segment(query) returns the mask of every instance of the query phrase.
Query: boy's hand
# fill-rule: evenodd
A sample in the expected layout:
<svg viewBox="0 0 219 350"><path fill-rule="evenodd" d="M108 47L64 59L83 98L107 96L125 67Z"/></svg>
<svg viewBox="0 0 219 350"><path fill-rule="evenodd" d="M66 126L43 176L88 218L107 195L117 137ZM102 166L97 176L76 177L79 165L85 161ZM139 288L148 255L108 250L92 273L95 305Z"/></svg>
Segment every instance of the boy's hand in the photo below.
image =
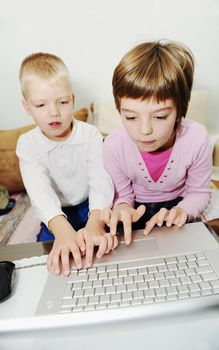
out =
<svg viewBox="0 0 219 350"><path fill-rule="evenodd" d="M111 234L106 232L104 223L100 219L100 210L93 210L90 214L89 219L84 229L79 230L77 234L77 243L82 251L86 245L86 267L92 267L93 255L94 247L99 246L96 256L97 258L101 258L104 254L108 254L110 251L115 249L118 245L118 240L116 236L113 237Z"/></svg>
<svg viewBox="0 0 219 350"><path fill-rule="evenodd" d="M145 212L146 209L144 205L140 205L137 209L132 208L131 206L125 203L121 203L123 204L120 204L112 210L108 209L104 209L102 212L101 217L104 222L110 227L110 232L113 236L116 235L116 231L117 225L120 222L124 223L123 224L124 230L124 234L125 242L127 245L131 243L132 226L132 222L137 222L140 218Z"/></svg>
<svg viewBox="0 0 219 350"><path fill-rule="evenodd" d="M188 216L187 212L183 209L178 207L174 207L170 210L165 209L167 208L161 208L159 212L154 215L146 224L144 231L145 235L149 234L155 225L160 226L162 226L165 221L167 225L165 226L170 227L173 225L180 227L184 225L186 223Z"/></svg>
<svg viewBox="0 0 219 350"><path fill-rule="evenodd" d="M56 216L49 224L50 228L54 234L55 238L52 249L48 257L47 264L48 270L53 269L55 275L59 275L62 271L65 276L69 275L70 271L70 255L72 254L75 264L78 269L82 268L82 260L81 255L83 255L83 248L85 251L85 247L82 246L82 252L77 244L76 237L76 232L68 222L64 216Z"/></svg>

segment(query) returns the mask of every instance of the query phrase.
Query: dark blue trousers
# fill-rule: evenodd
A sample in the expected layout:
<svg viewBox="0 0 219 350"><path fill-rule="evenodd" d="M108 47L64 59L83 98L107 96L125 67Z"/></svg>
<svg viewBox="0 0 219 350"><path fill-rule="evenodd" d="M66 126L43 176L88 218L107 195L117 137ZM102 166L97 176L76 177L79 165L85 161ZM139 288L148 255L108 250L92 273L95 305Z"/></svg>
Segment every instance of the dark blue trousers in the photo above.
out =
<svg viewBox="0 0 219 350"><path fill-rule="evenodd" d="M68 222L69 222L76 231L82 228L86 225L88 219L89 205L88 200L86 200L86 201L80 204L74 206L64 207L63 206L62 211L66 214ZM55 239L54 235L52 233L45 224L41 222L41 226L40 231L37 235L37 242L44 241L50 241Z"/></svg>

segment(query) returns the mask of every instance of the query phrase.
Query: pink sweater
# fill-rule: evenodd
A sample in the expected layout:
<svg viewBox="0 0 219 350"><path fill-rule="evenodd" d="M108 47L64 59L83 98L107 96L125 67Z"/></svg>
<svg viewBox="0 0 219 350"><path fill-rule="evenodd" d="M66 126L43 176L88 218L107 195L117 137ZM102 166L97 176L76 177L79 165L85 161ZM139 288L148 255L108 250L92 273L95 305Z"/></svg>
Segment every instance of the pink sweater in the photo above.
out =
<svg viewBox="0 0 219 350"><path fill-rule="evenodd" d="M134 142L129 137L123 125L117 129L104 140L104 164L114 183L115 189L114 207L123 201L133 206L135 200L142 203L153 202L160 202L174 199L179 196L185 198L176 206L185 209L190 216L197 217L207 206L210 200L211 193L210 188L210 182L212 163L212 159L209 138L206 128L202 125L194 121L187 119L182 119L182 123L180 128L177 133L175 142L168 162L158 181L153 181L138 149Z"/></svg>

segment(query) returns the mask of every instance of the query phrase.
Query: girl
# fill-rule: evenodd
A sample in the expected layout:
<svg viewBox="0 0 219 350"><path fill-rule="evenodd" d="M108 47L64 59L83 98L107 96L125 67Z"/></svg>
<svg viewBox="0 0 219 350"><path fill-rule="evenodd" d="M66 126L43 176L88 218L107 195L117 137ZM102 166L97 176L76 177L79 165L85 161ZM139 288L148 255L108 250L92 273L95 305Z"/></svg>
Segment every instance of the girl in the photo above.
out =
<svg viewBox="0 0 219 350"><path fill-rule="evenodd" d="M209 139L207 131L205 127L191 120L185 119L192 89L194 68L194 60L191 51L182 44L174 42L148 42L139 45L126 54L114 71L113 80L113 91L116 105L124 124L105 139L104 146L104 160L106 169L113 179L115 190L114 205L113 210L103 210L103 219L110 227L111 234L115 235L118 221L123 224L126 244L130 244L132 229L144 229L144 234L148 234L155 225L161 226L165 224L169 226L173 225L181 226L197 217L208 204L210 197L211 155Z"/></svg>

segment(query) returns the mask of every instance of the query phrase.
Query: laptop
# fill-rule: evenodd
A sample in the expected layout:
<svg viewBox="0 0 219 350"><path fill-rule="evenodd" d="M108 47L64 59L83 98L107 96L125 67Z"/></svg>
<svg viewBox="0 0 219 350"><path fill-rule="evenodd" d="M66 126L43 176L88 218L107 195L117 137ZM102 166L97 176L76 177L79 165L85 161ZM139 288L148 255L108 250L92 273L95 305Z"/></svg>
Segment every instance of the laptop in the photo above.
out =
<svg viewBox="0 0 219 350"><path fill-rule="evenodd" d="M51 320L57 319L51 324L60 326L90 324L119 320L166 315L208 308L219 304L219 245L204 223L198 222L187 224L180 228L155 227L149 236L144 236L141 230L133 232L133 242L127 247L121 235L119 247L114 251L100 259L95 259L92 268L79 270L72 266L71 274L67 277L49 274L36 310L35 316L39 316L43 325L42 319L46 316Z"/></svg>

